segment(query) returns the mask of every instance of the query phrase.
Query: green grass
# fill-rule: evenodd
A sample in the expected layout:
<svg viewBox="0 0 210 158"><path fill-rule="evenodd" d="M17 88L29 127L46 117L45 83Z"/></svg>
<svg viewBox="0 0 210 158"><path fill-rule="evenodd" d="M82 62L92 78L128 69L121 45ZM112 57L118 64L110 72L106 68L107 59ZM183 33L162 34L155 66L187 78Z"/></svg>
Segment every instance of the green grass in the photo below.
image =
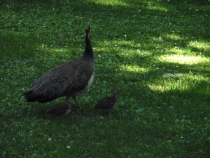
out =
<svg viewBox="0 0 210 158"><path fill-rule="evenodd" d="M193 0L184 0L180 1L170 0L116 0L89 0L85 1L79 0L35 0L5 0L0 3L0 64L0 130L0 157L31 157L35 158L46 157L87 157L91 158L105 157L119 158L166 157L208 157L210 153L210 34L209 28L210 20L210 2L206 0L201 1ZM91 39L95 57L96 74L94 82L89 91L79 96L78 100L84 110L80 110L73 104L73 112L62 118L53 117L44 118L45 110L51 105L57 102L64 102L64 97L45 104L33 103L27 103L22 95L38 77L51 68L69 59L77 58L82 55L84 47L83 30L90 25L91 27ZM97 100L109 94L112 88L118 92L118 103L115 109L108 115L104 116L94 112L93 107ZM178 78L164 78L164 73L183 74Z"/></svg>

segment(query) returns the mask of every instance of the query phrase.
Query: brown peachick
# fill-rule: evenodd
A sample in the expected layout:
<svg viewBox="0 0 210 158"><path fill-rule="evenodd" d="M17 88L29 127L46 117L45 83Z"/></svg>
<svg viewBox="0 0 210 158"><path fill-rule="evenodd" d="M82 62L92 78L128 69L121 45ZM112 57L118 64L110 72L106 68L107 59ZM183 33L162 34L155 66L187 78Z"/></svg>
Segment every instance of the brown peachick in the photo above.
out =
<svg viewBox="0 0 210 158"><path fill-rule="evenodd" d="M94 106L95 109L101 109L103 113L107 113L116 106L117 102L116 93L115 91L112 91L112 96L108 97L105 97L99 100Z"/></svg>

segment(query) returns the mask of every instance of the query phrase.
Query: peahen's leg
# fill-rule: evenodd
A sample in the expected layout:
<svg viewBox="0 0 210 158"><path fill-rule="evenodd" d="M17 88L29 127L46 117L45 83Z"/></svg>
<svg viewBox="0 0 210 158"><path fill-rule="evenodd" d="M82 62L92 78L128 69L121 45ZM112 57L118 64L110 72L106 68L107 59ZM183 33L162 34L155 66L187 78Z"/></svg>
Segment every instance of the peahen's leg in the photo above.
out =
<svg viewBox="0 0 210 158"><path fill-rule="evenodd" d="M66 100L65 103L68 104L69 108L70 112L71 111L70 100L69 102L70 97L68 96L66 96Z"/></svg>
<svg viewBox="0 0 210 158"><path fill-rule="evenodd" d="M81 108L76 99L76 95L73 95L72 97L77 106L81 109Z"/></svg>

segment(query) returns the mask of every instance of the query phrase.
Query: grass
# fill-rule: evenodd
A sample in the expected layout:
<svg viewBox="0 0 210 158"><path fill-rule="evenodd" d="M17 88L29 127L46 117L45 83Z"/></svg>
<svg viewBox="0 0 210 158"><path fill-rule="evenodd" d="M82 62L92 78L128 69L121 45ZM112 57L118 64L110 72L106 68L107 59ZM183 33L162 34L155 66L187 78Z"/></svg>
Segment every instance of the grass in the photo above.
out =
<svg viewBox="0 0 210 158"><path fill-rule="evenodd" d="M209 14L210 8L209 1L185 0L180 1L168 0L141 0L91 0L83 1L55 0L37 1L27 0L9 0L0 2L0 13L1 17L0 26L0 63L0 89L0 130L0 157L70 157L122 157L169 157L207 157L210 153L210 49ZM89 91L77 97L84 110L78 110L74 104L72 113L62 118L53 117L45 118L43 113L51 104L64 101L64 97L47 104L27 103L22 95L38 77L51 68L69 59L78 58L82 53L84 48L83 31L89 24L91 28L91 39L94 50L96 71L95 80ZM93 111L93 106L96 101L108 94L113 87L118 93L118 105L107 117ZM165 73L182 74L179 78L163 78Z"/></svg>

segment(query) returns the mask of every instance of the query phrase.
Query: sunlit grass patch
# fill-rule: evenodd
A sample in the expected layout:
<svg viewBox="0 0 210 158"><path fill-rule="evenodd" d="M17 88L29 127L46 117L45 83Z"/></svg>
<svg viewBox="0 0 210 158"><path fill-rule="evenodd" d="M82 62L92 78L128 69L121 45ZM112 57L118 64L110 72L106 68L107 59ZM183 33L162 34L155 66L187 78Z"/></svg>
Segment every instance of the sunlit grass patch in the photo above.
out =
<svg viewBox="0 0 210 158"><path fill-rule="evenodd" d="M208 75L204 75L206 74L201 72L199 74L199 72L196 74L195 75L191 72L187 73L189 74L184 75L184 80L187 80L195 82L203 82L210 83Z"/></svg>
<svg viewBox="0 0 210 158"><path fill-rule="evenodd" d="M147 4L147 6L146 6L148 9L157 11L166 12L168 11L167 7L161 6L158 1L148 1Z"/></svg>
<svg viewBox="0 0 210 158"><path fill-rule="evenodd" d="M196 41L192 41L189 43L189 47L190 46L201 50L199 51L202 52L203 50L206 51L210 51L210 42L206 42Z"/></svg>
<svg viewBox="0 0 210 158"><path fill-rule="evenodd" d="M173 34L168 34L164 35L164 39L165 37L167 42L167 38L168 39L172 40L170 39L175 40L184 40L185 38L180 36L180 35L172 33Z"/></svg>
<svg viewBox="0 0 210 158"><path fill-rule="evenodd" d="M97 45L100 47L96 48L101 51L105 51L108 52L113 49L124 50L126 51L128 49L129 51L128 52L135 48L135 46L138 46L134 44L133 41L119 40L111 40L105 39L107 40L97 42ZM111 49L106 49L109 48Z"/></svg>
<svg viewBox="0 0 210 158"><path fill-rule="evenodd" d="M185 48L186 49L182 49L176 46L171 48L166 52L174 54L176 57L176 55L185 56L189 56L187 55L193 56L191 55L190 54L190 50Z"/></svg>
<svg viewBox="0 0 210 158"><path fill-rule="evenodd" d="M70 50L63 48L50 48L49 51L51 51L53 53L65 53L66 51L66 53Z"/></svg>
<svg viewBox="0 0 210 158"><path fill-rule="evenodd" d="M166 92L175 91L184 92L190 90L188 89L192 87L190 86L192 86L190 82L189 83L184 80L180 79L181 80L172 79L174 80L169 80L163 79L163 83L162 81L160 85L160 82L158 85L158 82L156 82L153 84L148 84L148 86L152 91L159 92Z"/></svg>
<svg viewBox="0 0 210 158"><path fill-rule="evenodd" d="M145 73L149 71L149 69L140 67L139 65L123 65L119 68L122 70L128 72L141 73Z"/></svg>
<svg viewBox="0 0 210 158"><path fill-rule="evenodd" d="M208 75L205 75L205 73L201 72L194 74L191 72L187 72L189 73L184 73L180 75L180 76L176 78L174 78L166 77L168 78L162 77L161 76L159 80L155 79L153 83L148 83L147 86L153 91L157 93L168 94L168 93L171 94L177 93L181 95L185 95L185 93L186 93L197 96L198 95L203 95L204 98L207 98L208 95L210 95L210 83ZM178 97L176 96L175 96L173 97Z"/></svg>
<svg viewBox="0 0 210 158"><path fill-rule="evenodd" d="M65 53L69 52L69 49L64 47L58 48L57 48L52 45L48 46L49 45L42 44L41 46L37 47L37 50L42 51L44 51L54 53Z"/></svg>
<svg viewBox="0 0 210 158"><path fill-rule="evenodd" d="M122 6L127 6L128 5L125 1L119 0L88 0L89 2L93 2L97 4L108 5L115 6L119 6L117 5Z"/></svg>
<svg viewBox="0 0 210 158"><path fill-rule="evenodd" d="M203 56L195 56L179 55L162 55L156 58L158 59L158 60L165 63L175 63L185 65L203 64L208 64L210 63L210 59L202 57Z"/></svg>

